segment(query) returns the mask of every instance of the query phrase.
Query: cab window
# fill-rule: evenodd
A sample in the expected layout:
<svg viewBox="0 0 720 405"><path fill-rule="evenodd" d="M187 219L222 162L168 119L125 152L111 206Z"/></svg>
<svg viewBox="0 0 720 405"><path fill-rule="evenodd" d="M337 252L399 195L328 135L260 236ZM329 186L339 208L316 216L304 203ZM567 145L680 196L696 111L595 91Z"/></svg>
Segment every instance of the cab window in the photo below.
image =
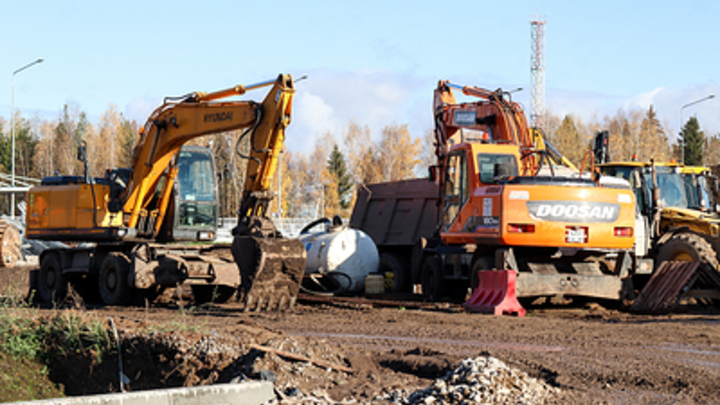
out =
<svg viewBox="0 0 720 405"><path fill-rule="evenodd" d="M442 217L444 230L449 229L462 207L468 199L469 195L468 177L466 160L464 152L452 154L448 157L445 176L445 181L443 193L443 212Z"/></svg>
<svg viewBox="0 0 720 405"><path fill-rule="evenodd" d="M514 155L504 154L492 154L480 153L477 157L479 176L480 181L485 184L489 184L496 183L498 180L507 179L518 175L518 169L517 160Z"/></svg>

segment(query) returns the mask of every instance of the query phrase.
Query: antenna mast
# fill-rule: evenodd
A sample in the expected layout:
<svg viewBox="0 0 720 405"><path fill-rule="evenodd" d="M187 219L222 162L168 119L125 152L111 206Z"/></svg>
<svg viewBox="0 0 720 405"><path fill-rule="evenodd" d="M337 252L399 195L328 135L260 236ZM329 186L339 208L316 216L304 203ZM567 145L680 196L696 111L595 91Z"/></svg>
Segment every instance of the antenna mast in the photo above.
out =
<svg viewBox="0 0 720 405"><path fill-rule="evenodd" d="M531 122L531 126L540 129L545 130L545 73L544 36L544 29L546 22L542 16L536 15L531 21L531 85L532 89L531 96L531 112L530 116Z"/></svg>

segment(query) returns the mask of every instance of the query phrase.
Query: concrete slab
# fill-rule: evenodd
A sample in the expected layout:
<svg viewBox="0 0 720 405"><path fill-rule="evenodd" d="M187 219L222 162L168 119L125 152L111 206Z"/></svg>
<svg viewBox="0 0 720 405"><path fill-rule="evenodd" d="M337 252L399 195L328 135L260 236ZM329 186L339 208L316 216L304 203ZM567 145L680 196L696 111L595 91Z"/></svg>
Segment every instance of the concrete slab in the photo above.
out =
<svg viewBox="0 0 720 405"><path fill-rule="evenodd" d="M21 402L12 402L13 405L118 405L244 405L258 405L274 398L273 384L265 381L259 382L246 382L234 384L222 384L206 386L152 390L136 392L53 399Z"/></svg>

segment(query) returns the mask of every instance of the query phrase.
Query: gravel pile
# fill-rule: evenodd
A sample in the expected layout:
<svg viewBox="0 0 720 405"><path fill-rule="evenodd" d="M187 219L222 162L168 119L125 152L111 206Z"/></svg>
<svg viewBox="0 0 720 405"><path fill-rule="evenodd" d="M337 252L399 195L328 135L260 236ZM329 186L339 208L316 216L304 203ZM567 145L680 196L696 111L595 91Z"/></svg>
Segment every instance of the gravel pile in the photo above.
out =
<svg viewBox="0 0 720 405"><path fill-rule="evenodd" d="M430 387L415 392L406 397L403 391L394 391L377 398L379 400L401 404L542 404L555 389L543 382L530 377L522 371L511 368L501 361L492 357L478 357L474 359L469 358L462 361L456 369L447 373L443 378L436 380Z"/></svg>

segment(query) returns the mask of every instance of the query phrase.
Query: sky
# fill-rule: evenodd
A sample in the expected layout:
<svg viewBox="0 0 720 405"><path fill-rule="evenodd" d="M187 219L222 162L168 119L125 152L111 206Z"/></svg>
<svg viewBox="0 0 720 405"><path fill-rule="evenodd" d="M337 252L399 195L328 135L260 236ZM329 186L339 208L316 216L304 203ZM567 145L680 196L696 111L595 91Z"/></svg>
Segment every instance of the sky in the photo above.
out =
<svg viewBox="0 0 720 405"><path fill-rule="evenodd" d="M292 122L287 131L287 150L309 153L321 135L331 132L341 144L343 130L351 121L368 126L376 140L386 125L408 125L412 135L419 137L432 128L432 93L439 79L492 89L524 89L512 95L530 114L531 74L531 20L539 16L545 20L545 70L546 108L555 115L573 114L585 121L597 121L622 109L646 109L653 104L662 123L675 135L683 119L696 116L706 134L720 134L720 87L718 80L720 53L714 48L720 38L720 1L592 1L431 1L427 0L299 1L132 1L34 1L0 0L0 35L2 42L0 64L0 117L8 121L12 110L13 72L42 57L43 62L15 74L15 107L25 118L58 119L65 104L74 104L96 123L112 103L128 118L142 123L164 98L196 91L213 91L275 78L280 72L309 78L297 83ZM261 100L266 95L262 89L248 93L247 98ZM687 107L683 106L712 94L719 97Z"/></svg>

